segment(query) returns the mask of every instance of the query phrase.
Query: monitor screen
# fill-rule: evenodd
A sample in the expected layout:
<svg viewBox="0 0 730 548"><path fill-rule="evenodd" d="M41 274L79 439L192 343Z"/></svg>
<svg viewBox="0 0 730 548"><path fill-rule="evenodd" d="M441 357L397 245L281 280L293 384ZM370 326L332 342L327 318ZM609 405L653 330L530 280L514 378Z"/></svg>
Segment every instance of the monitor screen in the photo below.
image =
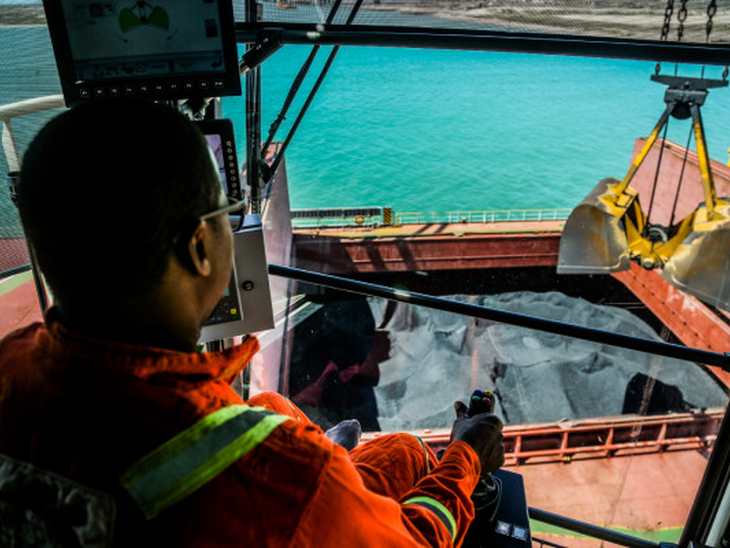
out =
<svg viewBox="0 0 730 548"><path fill-rule="evenodd" d="M258 215L248 214L243 218L239 228L233 233L234 253L234 261L231 278L228 287L210 317L202 327L200 342L205 342L224 339L247 333L257 332L272 328L274 324L262 222ZM217 162L223 188L226 194L233 199L241 199L241 188L240 173L237 160L233 123L229 120L219 119L195 122L202 131ZM242 219L235 219L237 226Z"/></svg>
<svg viewBox="0 0 730 548"><path fill-rule="evenodd" d="M203 133L217 163L224 192L227 196L237 199L241 198L240 175L237 159L233 125L231 121L226 119L196 121L196 123ZM220 300L212 314L205 325L212 325L235 321L242 319L242 311L235 273L232 273L231 279L224 295Z"/></svg>
<svg viewBox="0 0 730 548"><path fill-rule="evenodd" d="M213 153L218 164L221 181L225 194L234 199L241 199L241 191L240 174L235 143L234 127L231 121L226 119L196 121L196 123L203 133Z"/></svg>
<svg viewBox="0 0 730 548"><path fill-rule="evenodd" d="M242 319L242 310L239 300L239 296L236 291L236 281L233 275L224 295L218 302L210 317L206 321L204 325L213 325L240 320Z"/></svg>
<svg viewBox="0 0 730 548"><path fill-rule="evenodd" d="M126 0L100 2L89 0L43 0L64 93L69 104L85 98L131 95L162 99L237 95L241 92L231 0L155 0L151 2Z"/></svg>

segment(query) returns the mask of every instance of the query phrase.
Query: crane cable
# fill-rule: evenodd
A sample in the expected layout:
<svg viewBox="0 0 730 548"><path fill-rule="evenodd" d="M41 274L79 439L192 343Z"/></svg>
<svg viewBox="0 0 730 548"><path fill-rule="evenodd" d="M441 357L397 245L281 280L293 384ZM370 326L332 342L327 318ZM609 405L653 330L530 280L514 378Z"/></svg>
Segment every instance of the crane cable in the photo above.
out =
<svg viewBox="0 0 730 548"><path fill-rule="evenodd" d="M280 112L270 127L268 136L266 141L262 148L262 155L266 154L280 126L286 118L286 115L298 92L320 48L320 45L314 45L307 58L300 69L289 91ZM329 25L334 19L340 7L342 0L336 0L330 10L324 25Z"/></svg>
<svg viewBox="0 0 730 548"><path fill-rule="evenodd" d="M268 179L271 180L276 172L293 137L320 87L340 49L339 45L333 47L321 70L319 75L303 104L284 141L268 169L269 174ZM352 24L363 3L364 0L356 0L345 22L345 26ZM273 132L270 133L267 143L272 142L276 128L272 126ZM291 98L287 97L287 102L284 106L288 109L293 99L293 95ZM295 85L300 86L302 81L298 77ZM334 9L331 13L331 17L334 18ZM313 50L319 47L314 45ZM317 51L312 51L315 56ZM279 117L283 120L282 113Z"/></svg>
<svg viewBox="0 0 730 548"><path fill-rule="evenodd" d="M670 221L670 228L674 223L675 215L682 184L692 136L692 128L690 128L689 135L674 199ZM655 192L658 185L659 175L669 122L665 126L658 161L646 220L650 219L654 202ZM666 41L670 32L671 20L674 9L674 0L667 0L661 32L660 41ZM717 11L717 0L710 0L706 11L707 15L707 21L705 27L705 42L709 44L713 26L713 18ZM678 23L677 32L677 39L680 43L684 36L684 25L688 15L687 6L688 0L681 0L681 5L677 14ZM722 76L725 81L728 76L728 66L725 66ZM655 73L659 74L661 67L661 62L657 62ZM701 76L703 79L706 65L702 65ZM675 77L678 70L678 64L675 63Z"/></svg>
<svg viewBox="0 0 730 548"><path fill-rule="evenodd" d="M660 41L665 42L667 41L671 25L671 21L674 9L674 0L667 0L667 4L665 8L663 25L661 30ZM659 74L661 70L661 61L658 61L655 68L655 74Z"/></svg>

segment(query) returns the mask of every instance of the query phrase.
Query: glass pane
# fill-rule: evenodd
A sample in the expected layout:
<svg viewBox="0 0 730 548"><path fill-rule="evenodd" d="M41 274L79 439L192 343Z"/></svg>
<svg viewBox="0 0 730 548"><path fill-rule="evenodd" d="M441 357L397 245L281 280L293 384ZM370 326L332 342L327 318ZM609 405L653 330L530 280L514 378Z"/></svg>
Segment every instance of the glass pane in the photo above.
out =
<svg viewBox="0 0 730 548"><path fill-rule="evenodd" d="M18 102L59 94L61 89L41 2L33 3L12 0L0 6L0 50L4 52L0 57L0 108L3 112L0 128L3 137L0 152L0 337L20 327L42 318L31 273L27 271L21 272L29 262L28 253L17 210L11 200L6 176L9 171L17 169L17 163L31 139L44 123L58 113L58 109L40 112L24 109L24 114L16 117L12 113Z"/></svg>
<svg viewBox="0 0 730 548"><path fill-rule="evenodd" d="M642 2L627 0L613 0L598 2L594 0L568 0L545 2L484 1L466 2L455 2L451 0L365 0L353 20L353 24L366 26L442 28L530 33L565 34L600 37L660 40L668 2L659 0ZM302 0L268 0L260 3L263 8L263 21L270 23L301 23L318 24L327 22L334 2ZM706 42L708 1L690 0L686 3L687 13L682 28L682 41L702 43ZM730 38L730 26L727 19L728 5L718 1L710 39L717 43L727 43ZM667 34L669 41L678 39L680 2L671 2L672 7ZM344 24L357 3L353 0L345 0L331 22L335 24ZM236 19L243 22L245 12L242 1L236 3Z"/></svg>
<svg viewBox="0 0 730 548"><path fill-rule="evenodd" d="M727 314L688 297L662 279L657 270L632 269L612 274L557 274L561 232L571 211L606 177L622 178L665 108L665 85L650 81L655 63L513 54L376 48L343 48L285 155L292 228L293 266L500 309L645 338L722 351L727 342ZM455 399L465 400L475 387L497 394L497 413L506 424L507 468L523 474L530 506L658 541L677 541L688 515L728 400L727 377L712 368L483 320L291 282L286 329L278 376L267 377L325 429L348 418L359 418L369 438L381 431L412 431L436 447L447 444ZM642 210L657 224L670 225L693 213L704 197L684 193L702 190L696 154L683 155L692 130L690 120L670 119L665 146L654 145L631 184L638 189ZM263 66L263 134L276 116L309 48L285 47ZM730 184L724 128L730 121L729 90L712 89L701 111L718 194ZM274 141L283 141L328 51L325 47ZM532 535L568 546L593 545L535 521ZM679 66L681 75L721 79L722 67ZM286 241L286 232L271 213L267 243ZM228 116L242 120L244 104L228 98L223 105ZM673 65L660 67L660 74L675 74ZM275 253L268 260L285 262L288 256ZM271 188L282 192L284 173Z"/></svg>

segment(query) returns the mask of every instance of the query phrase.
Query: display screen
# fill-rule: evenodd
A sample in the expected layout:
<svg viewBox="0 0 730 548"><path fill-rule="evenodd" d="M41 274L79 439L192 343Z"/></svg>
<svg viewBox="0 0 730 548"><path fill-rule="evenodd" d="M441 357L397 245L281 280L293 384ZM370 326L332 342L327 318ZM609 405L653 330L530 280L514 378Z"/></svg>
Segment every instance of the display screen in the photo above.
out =
<svg viewBox="0 0 730 548"><path fill-rule="evenodd" d="M208 144L213 153L218 165L220 177L224 192L228 197L230 186L227 179L227 170L224 161L224 157L223 140L219 134L206 134L205 136Z"/></svg>
<svg viewBox="0 0 730 548"><path fill-rule="evenodd" d="M232 277L231 281L226 289L224 296L218 302L213 312L204 325L213 325L242 319L241 308L235 292L235 279Z"/></svg>
<svg viewBox="0 0 730 548"><path fill-rule="evenodd" d="M197 122L198 126L203 132L217 163L224 192L228 196L236 196L240 194L239 178L232 124L229 120L207 120ZM224 295L217 304L215 309L204 325L213 325L242 319L242 313L236 286L236 279L233 274Z"/></svg>
<svg viewBox="0 0 730 548"><path fill-rule="evenodd" d="M226 95L240 93L240 82L230 0L155 0L151 2L74 0L61 0L57 3L46 0L45 5L65 94L72 90L76 99L122 95L149 95L163 98Z"/></svg>
<svg viewBox="0 0 730 548"><path fill-rule="evenodd" d="M203 133L218 165L222 185L226 196L236 199L241 199L241 187L233 124L229 119L200 120L196 123Z"/></svg>
<svg viewBox="0 0 730 548"><path fill-rule="evenodd" d="M225 67L217 2L188 2L157 0L151 3L126 1L106 2L63 0L62 5L69 32L69 42L75 65L77 80L85 81L136 75L144 76L215 72L225 72ZM189 9L195 3L199 4L196 9Z"/></svg>

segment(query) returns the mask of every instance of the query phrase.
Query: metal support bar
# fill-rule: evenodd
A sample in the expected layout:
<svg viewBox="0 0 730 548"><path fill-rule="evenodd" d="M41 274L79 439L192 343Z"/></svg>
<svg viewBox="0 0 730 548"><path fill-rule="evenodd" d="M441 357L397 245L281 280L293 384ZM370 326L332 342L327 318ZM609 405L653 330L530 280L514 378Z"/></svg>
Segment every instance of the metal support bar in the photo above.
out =
<svg viewBox="0 0 730 548"><path fill-rule="evenodd" d="M685 43L555 34L453 29L425 29L421 28L367 25L332 25L324 29L313 24L287 24L270 22L265 24L236 23L236 40L241 43L251 43L255 41L259 31L264 28L276 27L282 29L281 41L286 44L410 47L419 48L495 51L563 55L685 63L707 64L725 66L730 64L730 44Z"/></svg>
<svg viewBox="0 0 730 548"><path fill-rule="evenodd" d="M529 517L535 520L571 531L590 536L597 539L632 548L660 548L660 544L655 543L639 538L583 522L575 520L532 507L528 507Z"/></svg>
<svg viewBox="0 0 730 548"><path fill-rule="evenodd" d="M712 352L659 341L655 341L526 315L470 304L370 283L269 263L268 269L270 274L360 294L379 297L387 299L463 315L571 337L579 339L677 359L702 363L719 367L730 372L730 355Z"/></svg>
<svg viewBox="0 0 730 548"><path fill-rule="evenodd" d="M615 191L617 198L624 192L629 185L631 181L656 141L660 132L665 126L671 114L676 106L676 102L670 102L666 107L649 136L646 140L641 150L630 167L629 170Z"/></svg>
<svg viewBox="0 0 730 548"><path fill-rule="evenodd" d="M727 518L728 508L723 506L723 502L727 499L728 487L730 480L730 413L726 413L717 433L717 440L710 455L706 469L691 511L684 528L678 544L680 548L685 548L693 543L707 544L710 533L717 528L718 522L722 522Z"/></svg>
<svg viewBox="0 0 730 548"><path fill-rule="evenodd" d="M699 105L695 103L690 103L690 109L693 121L693 127L697 149L698 160L700 168L701 178L708 220L715 218L715 208L717 204L717 197L711 167L709 155L706 144L704 129ZM720 214L719 218L723 218Z"/></svg>
<svg viewBox="0 0 730 548"><path fill-rule="evenodd" d="M251 191L251 197L250 212L255 213L260 213L261 175L261 93L260 67L245 72L246 138L247 153L246 158L246 179ZM254 21L258 18L256 0L248 0L246 4L247 10L247 20ZM248 52L256 50L256 45L249 45Z"/></svg>

